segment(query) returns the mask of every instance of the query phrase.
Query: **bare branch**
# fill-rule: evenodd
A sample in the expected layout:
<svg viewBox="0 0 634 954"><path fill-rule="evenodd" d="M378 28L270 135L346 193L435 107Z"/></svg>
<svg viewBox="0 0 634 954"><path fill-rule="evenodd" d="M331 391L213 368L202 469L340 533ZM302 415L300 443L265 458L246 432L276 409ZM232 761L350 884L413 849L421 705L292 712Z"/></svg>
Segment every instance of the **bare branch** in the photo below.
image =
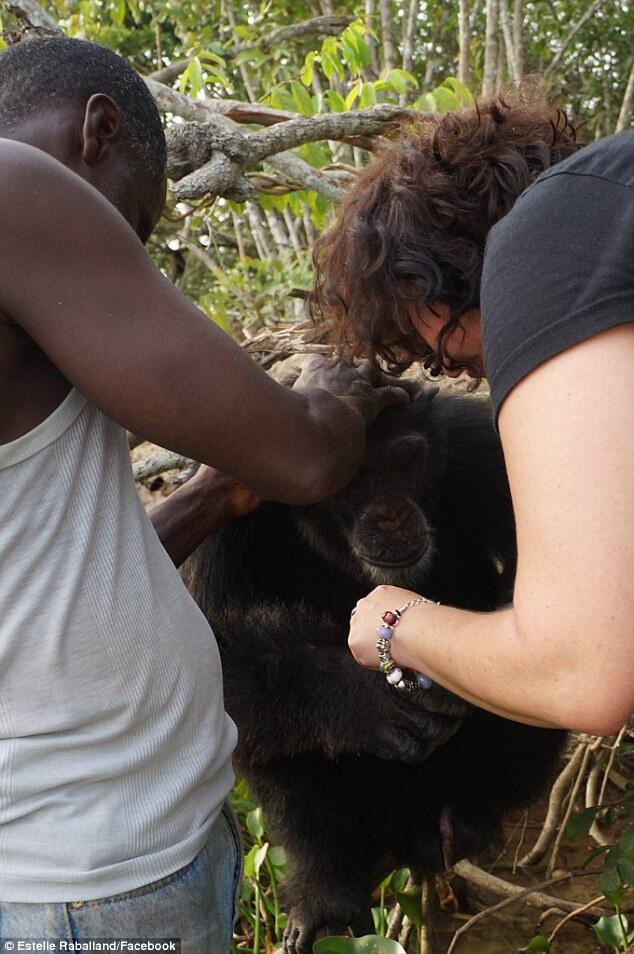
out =
<svg viewBox="0 0 634 954"><path fill-rule="evenodd" d="M524 73L524 54L523 31L523 0L514 0L513 21L513 40L515 60L519 80L521 81Z"/></svg>
<svg viewBox="0 0 634 954"><path fill-rule="evenodd" d="M234 56L242 52L259 49L265 51L271 48L289 40L300 39L310 35L325 36L335 36L340 34L348 25L354 21L355 17L346 15L328 14L296 23L274 30L256 44L240 45L227 52L227 56Z"/></svg>
<svg viewBox="0 0 634 954"><path fill-rule="evenodd" d="M309 189L323 195L329 200L338 202L343 199L345 191L322 172L309 164L299 156L291 152L285 152L267 158L267 163L283 174L287 183L295 186L296 189Z"/></svg>
<svg viewBox="0 0 634 954"><path fill-rule="evenodd" d="M409 117L413 118L414 113L397 106L380 104L353 112L326 114L311 116L302 116L264 131L253 134L249 139L251 146L253 161L261 160L273 154L288 150L302 144L324 140L342 140L357 136L372 135L379 135L396 126Z"/></svg>
<svg viewBox="0 0 634 954"><path fill-rule="evenodd" d="M555 836L565 797L569 789L582 761L586 746L584 742L579 744L569 760L558 776L551 788L546 818L540 834L533 848L519 860L520 867L535 865L543 859Z"/></svg>
<svg viewBox="0 0 634 954"><path fill-rule="evenodd" d="M151 456L132 465L134 480L138 481L152 477L171 469L182 470L194 464L194 461L179 454L169 451L161 451L160 453Z"/></svg>
<svg viewBox="0 0 634 954"><path fill-rule="evenodd" d="M384 64L387 69L393 69L396 65L396 49L393 32L393 20L392 15L391 0L379 0L379 9L383 42Z"/></svg>
<svg viewBox="0 0 634 954"><path fill-rule="evenodd" d="M616 133L628 129L631 123L632 109L634 101L634 60L633 60L620 111L615 130Z"/></svg>
<svg viewBox="0 0 634 954"><path fill-rule="evenodd" d="M470 80L469 53L470 41L470 28L469 19L468 0L459 0L459 53L458 78L463 84L468 84Z"/></svg>
<svg viewBox="0 0 634 954"><path fill-rule="evenodd" d="M573 26L563 41L561 47L543 73L544 78L549 77L558 66L566 50L572 41L585 24L590 20L603 4L606 0L594 0L579 20Z"/></svg>
<svg viewBox="0 0 634 954"><path fill-rule="evenodd" d="M410 0L407 17L402 46L402 63L403 69L411 72L413 66L414 48L417 21L420 7L420 0Z"/></svg>
<svg viewBox="0 0 634 954"><path fill-rule="evenodd" d="M514 83L518 83L521 78L518 68L515 55L515 50L508 4L508 0L499 0L499 8L500 18L509 72Z"/></svg>
<svg viewBox="0 0 634 954"><path fill-rule="evenodd" d="M4 0L4 5L7 10L18 18L23 27L24 34L31 35L61 35L62 31L53 18L34 0Z"/></svg>
<svg viewBox="0 0 634 954"><path fill-rule="evenodd" d="M159 83L168 84L172 82L180 76L186 69L190 61L189 59L183 59L174 62L165 67L150 74L146 78Z"/></svg>
<svg viewBox="0 0 634 954"><path fill-rule="evenodd" d="M484 67L482 94L483 98L488 98L495 92L495 86L497 62L497 30L498 0L486 0L486 21Z"/></svg>
<svg viewBox="0 0 634 954"><path fill-rule="evenodd" d="M486 872L466 860L462 860L453 866L453 871L465 880L497 895L502 895L504 900L480 912L472 918L456 932L446 954L453 954L461 937L477 923L492 914L521 900L527 904L544 910L555 907L565 912L577 912L579 903L543 893L543 889L565 881L573 880L573 875L569 873L556 878L551 878L539 884L526 888L522 888ZM597 907L590 907L586 910L598 917L608 914L607 910ZM587 871L577 874L576 878L597 873Z"/></svg>

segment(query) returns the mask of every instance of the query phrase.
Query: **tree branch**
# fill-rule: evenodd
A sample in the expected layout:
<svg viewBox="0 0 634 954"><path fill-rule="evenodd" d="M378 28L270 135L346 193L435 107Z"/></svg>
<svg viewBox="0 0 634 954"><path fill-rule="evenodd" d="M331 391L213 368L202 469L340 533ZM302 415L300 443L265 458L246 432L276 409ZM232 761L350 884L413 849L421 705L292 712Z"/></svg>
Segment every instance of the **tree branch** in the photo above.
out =
<svg viewBox="0 0 634 954"><path fill-rule="evenodd" d="M631 120L632 108L634 100L634 60L633 60L630 72L616 126L615 132L619 132L624 130L630 126Z"/></svg>
<svg viewBox="0 0 634 954"><path fill-rule="evenodd" d="M302 21L274 30L255 44L239 45L225 53L230 58L242 52L253 50L261 50L266 51L282 42L289 40L300 39L307 36L315 35L319 36L338 35L351 23L355 20L355 16L329 14Z"/></svg>
<svg viewBox="0 0 634 954"><path fill-rule="evenodd" d="M548 78L559 64L566 50L576 35L600 8L605 0L594 0L579 20L573 26L565 38L559 50L555 55L550 63L546 68L543 73L544 78Z"/></svg>
<svg viewBox="0 0 634 954"><path fill-rule="evenodd" d="M34 0L4 0L4 6L11 13L16 16L23 26L24 34L51 36L49 35L61 35L62 31L50 15Z"/></svg>

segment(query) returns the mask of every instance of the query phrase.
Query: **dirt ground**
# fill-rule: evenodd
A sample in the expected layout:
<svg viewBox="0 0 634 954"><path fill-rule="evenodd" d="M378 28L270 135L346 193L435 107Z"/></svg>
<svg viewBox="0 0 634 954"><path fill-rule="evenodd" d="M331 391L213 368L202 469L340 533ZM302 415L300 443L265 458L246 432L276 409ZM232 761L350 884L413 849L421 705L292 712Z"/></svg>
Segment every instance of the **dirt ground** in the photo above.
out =
<svg viewBox="0 0 634 954"><path fill-rule="evenodd" d="M459 939L455 954L514 954L539 933L549 936L564 915L555 911L544 917L542 911L520 901L494 914L488 915ZM535 869L513 871L517 861L533 844L541 831L547 808L547 800L546 796L530 808L527 817L522 813L509 817L503 827L502 844L475 860L483 870L521 887L536 886L546 879L544 861ZM578 870L596 845L589 838L576 845L564 843L558 857L555 875L577 872L581 875L545 891L582 905L601 895L598 875L582 876ZM456 916L442 911L438 917L435 933L436 950L440 953L446 951L456 931L461 928L472 914L501 900L499 895L488 894L470 885L467 893L469 910ZM552 943L552 954L600 954L606 950L598 944L590 925L568 921ZM588 867L595 870L602 865L598 859Z"/></svg>

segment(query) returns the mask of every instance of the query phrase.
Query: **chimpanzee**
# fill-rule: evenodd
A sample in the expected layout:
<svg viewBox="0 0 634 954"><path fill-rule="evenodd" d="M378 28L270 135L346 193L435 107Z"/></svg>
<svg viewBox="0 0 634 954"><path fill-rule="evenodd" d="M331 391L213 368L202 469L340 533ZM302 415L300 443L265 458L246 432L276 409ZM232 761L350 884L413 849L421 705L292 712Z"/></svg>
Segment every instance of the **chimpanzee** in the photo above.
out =
<svg viewBox="0 0 634 954"><path fill-rule="evenodd" d="M271 503L209 537L189 564L192 591L215 629L222 655L227 709L240 729L237 764L266 810L274 833L287 850L291 872L286 888L290 911L284 946L288 954L308 954L319 931L371 933L370 891L393 867L410 866L433 872L467 854L477 853L492 839L504 810L529 803L550 775L565 735L508 721L471 707L440 687L431 687L419 708L386 683L384 675L358 667L347 650L348 622L356 601L379 582L403 586L445 604L487 612L510 601L516 562L514 519L501 448L491 421L489 403L476 396L458 396L429 387L409 404L385 410L369 434L366 460L354 483L330 501L300 508Z"/></svg>

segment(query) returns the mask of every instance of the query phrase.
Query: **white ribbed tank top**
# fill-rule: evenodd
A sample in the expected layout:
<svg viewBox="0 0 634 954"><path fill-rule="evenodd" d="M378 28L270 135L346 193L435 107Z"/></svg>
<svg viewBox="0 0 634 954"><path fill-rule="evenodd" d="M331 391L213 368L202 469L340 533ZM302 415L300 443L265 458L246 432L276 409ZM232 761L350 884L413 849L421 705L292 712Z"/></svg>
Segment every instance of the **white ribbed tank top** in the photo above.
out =
<svg viewBox="0 0 634 954"><path fill-rule="evenodd" d="M186 590L138 500L132 476L125 432L73 390L51 416L19 440L0 446L0 901L37 902L87 900L125 892L167 876L190 862L203 845L233 781L230 758L236 741L235 725L224 712L220 659L212 631Z"/></svg>

